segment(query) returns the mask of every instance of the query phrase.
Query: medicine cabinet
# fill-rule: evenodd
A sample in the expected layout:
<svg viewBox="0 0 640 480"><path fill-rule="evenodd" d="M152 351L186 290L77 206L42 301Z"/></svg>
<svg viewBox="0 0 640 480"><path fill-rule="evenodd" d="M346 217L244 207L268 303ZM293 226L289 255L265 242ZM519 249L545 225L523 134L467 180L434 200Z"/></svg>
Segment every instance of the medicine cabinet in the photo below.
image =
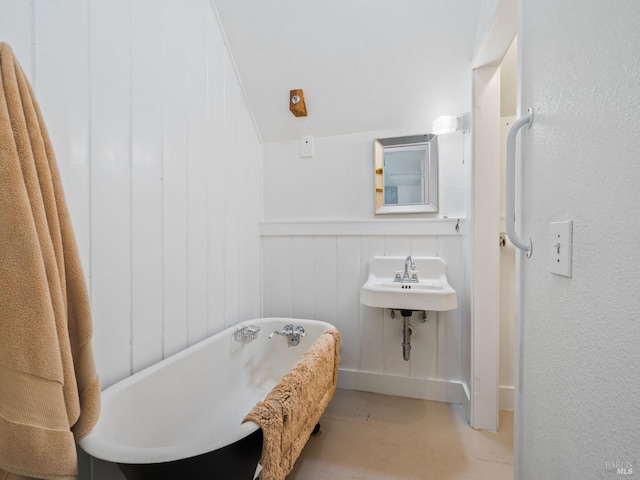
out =
<svg viewBox="0 0 640 480"><path fill-rule="evenodd" d="M433 134L418 135L379 139L374 140L375 214L384 214L438 212L438 149L437 136Z"/></svg>

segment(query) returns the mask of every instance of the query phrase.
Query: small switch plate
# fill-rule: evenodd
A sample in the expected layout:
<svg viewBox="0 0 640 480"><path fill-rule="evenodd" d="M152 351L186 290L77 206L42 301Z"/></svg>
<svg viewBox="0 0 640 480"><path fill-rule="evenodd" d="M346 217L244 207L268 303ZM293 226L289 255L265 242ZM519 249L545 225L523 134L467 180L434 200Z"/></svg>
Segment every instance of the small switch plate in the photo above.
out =
<svg viewBox="0 0 640 480"><path fill-rule="evenodd" d="M573 221L554 222L550 223L550 247L552 252L551 259L551 273L562 276L572 277L572 243Z"/></svg>
<svg viewBox="0 0 640 480"><path fill-rule="evenodd" d="M314 140L312 135L301 136L301 157L313 157L314 153Z"/></svg>

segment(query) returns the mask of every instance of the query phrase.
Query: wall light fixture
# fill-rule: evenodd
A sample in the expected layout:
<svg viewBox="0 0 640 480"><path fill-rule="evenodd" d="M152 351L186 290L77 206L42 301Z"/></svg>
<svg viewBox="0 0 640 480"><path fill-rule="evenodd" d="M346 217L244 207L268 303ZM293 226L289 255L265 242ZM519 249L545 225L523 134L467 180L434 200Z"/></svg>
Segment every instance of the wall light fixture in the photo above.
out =
<svg viewBox="0 0 640 480"><path fill-rule="evenodd" d="M432 133L438 135L455 132L456 131L468 132L470 127L470 113L465 113L458 117L451 115L443 115L436 118L432 124Z"/></svg>
<svg viewBox="0 0 640 480"><path fill-rule="evenodd" d="M291 90L289 96L290 102L289 107L294 116L299 117L304 116L302 117L307 117L307 111L305 102L304 98L304 94L302 89Z"/></svg>

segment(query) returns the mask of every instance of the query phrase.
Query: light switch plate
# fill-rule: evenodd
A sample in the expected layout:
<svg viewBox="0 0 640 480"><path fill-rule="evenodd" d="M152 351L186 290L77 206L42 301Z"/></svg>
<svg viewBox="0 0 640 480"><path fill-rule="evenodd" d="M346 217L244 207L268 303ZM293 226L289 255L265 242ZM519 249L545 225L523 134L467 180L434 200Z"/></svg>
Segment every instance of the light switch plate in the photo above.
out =
<svg viewBox="0 0 640 480"><path fill-rule="evenodd" d="M569 220L570 221L554 222L550 223L550 247L552 252L551 259L551 273L572 278L572 243L573 221Z"/></svg>

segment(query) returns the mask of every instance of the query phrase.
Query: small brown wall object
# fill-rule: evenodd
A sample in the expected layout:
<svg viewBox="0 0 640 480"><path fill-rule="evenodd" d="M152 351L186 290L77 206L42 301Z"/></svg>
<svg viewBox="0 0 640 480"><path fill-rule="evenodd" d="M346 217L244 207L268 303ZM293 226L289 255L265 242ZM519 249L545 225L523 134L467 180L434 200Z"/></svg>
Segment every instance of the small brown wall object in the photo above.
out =
<svg viewBox="0 0 640 480"><path fill-rule="evenodd" d="M290 91L290 104L289 106L290 110L296 117L307 116L306 106L302 89L296 89Z"/></svg>

